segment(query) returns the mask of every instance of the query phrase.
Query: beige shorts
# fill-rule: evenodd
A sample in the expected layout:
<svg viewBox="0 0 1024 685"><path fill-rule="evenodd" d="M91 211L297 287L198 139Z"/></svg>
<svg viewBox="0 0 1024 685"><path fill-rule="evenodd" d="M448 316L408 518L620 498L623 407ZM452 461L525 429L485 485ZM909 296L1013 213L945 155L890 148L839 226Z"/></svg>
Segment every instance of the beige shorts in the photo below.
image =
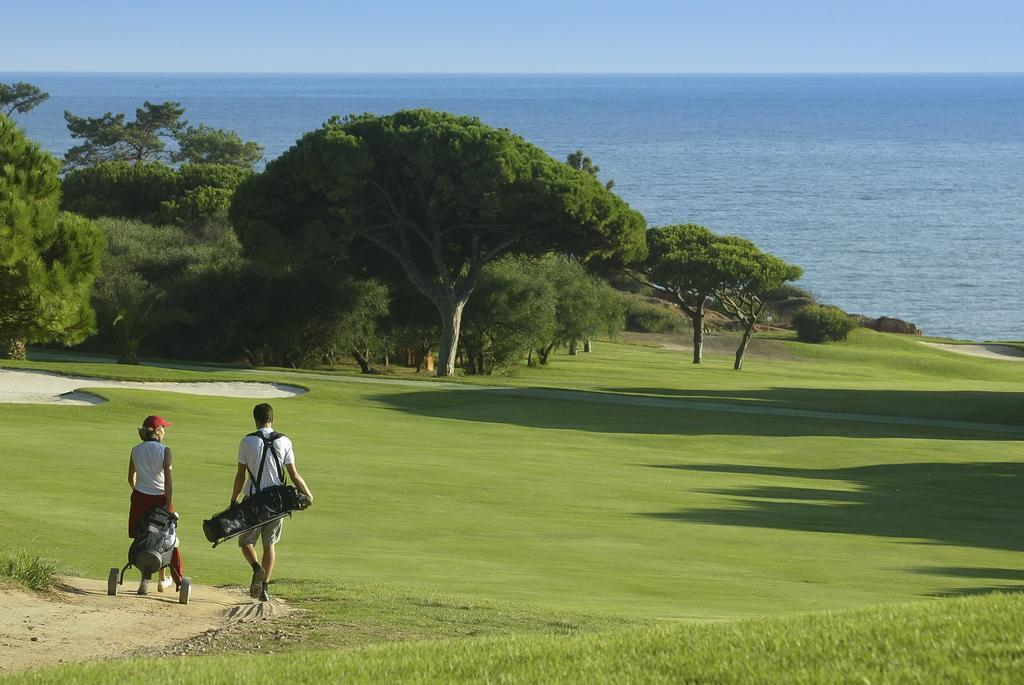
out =
<svg viewBox="0 0 1024 685"><path fill-rule="evenodd" d="M258 539L262 536L263 544L264 547L275 545L280 541L282 531L284 518L281 518L263 525L241 534L238 538L239 547L243 547L249 545L255 545Z"/></svg>

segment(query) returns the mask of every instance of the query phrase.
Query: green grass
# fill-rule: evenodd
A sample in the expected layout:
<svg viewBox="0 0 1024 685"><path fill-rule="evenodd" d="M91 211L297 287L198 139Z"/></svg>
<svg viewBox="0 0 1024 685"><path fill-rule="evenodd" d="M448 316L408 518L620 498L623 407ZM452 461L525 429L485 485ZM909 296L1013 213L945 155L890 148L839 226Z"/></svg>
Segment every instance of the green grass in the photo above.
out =
<svg viewBox="0 0 1024 685"><path fill-rule="evenodd" d="M976 683L980 684L1019 683L1024 676L1024 602L1019 596L993 595L926 604L898 605L851 611L705 625L675 624L574 637L528 636L386 645L353 650L289 652L283 654L205 657L68 666L11 678L12 683L79 683L83 685L131 682L271 683L275 682L500 683L583 683L606 682L685 683Z"/></svg>
<svg viewBox="0 0 1024 685"><path fill-rule="evenodd" d="M337 581L283 578L274 584L276 596L286 597L290 605L299 611L274 620L274 631L268 636L264 630L224 632L207 650L217 652L250 651L265 648L278 652L352 648L391 642L457 639L534 634L579 635L640 625L652 625L651 621L623 618L565 610L547 610L491 601L468 601L461 596L378 585L353 585Z"/></svg>
<svg viewBox="0 0 1024 685"><path fill-rule="evenodd" d="M922 427L624 406L436 386L308 380L310 394L277 402L280 429L294 437L300 466L317 496L317 506L287 522L280 571L282 576L401 586L468 597L628 616L722 618L896 601L997 583L1021 558L1019 437ZM103 388L111 402L97 407L0 406L0 421L20 430L0 432L0 450L24 455L7 467L19 486L0 505L0 541L21 541L25 530L97 578L124 556L125 464L140 418L156 412L171 418L186 565L199 583L242 582L246 570L231 546L210 550L201 537L200 521L222 507L230 493L236 442L249 428L252 401ZM629 373L652 394L806 408L915 413L921 400L859 407L861 393L882 399L916 392L915 372L893 373L890 357L920 357L937 385L954 386L964 363L982 377L994 363L930 350L909 340L869 334L846 346L792 346L805 357L795 361L751 359L741 374L726 368L721 357L695 369L682 353L602 343L593 356L560 357L553 368L488 382L585 387L595 375L607 386ZM936 415L961 418L1013 385L1018 366L1004 363L999 380L972 382L979 399L965 405L957 391L935 391ZM142 379L195 380L206 372L110 367ZM75 373L96 372L95 364L45 364ZM54 445L54 435L75 445L72 458ZM807 377L832 383L832 389L807 387ZM67 496L68 483L91 483L76 490L73 506ZM827 372L857 366L860 375Z"/></svg>
<svg viewBox="0 0 1024 685"><path fill-rule="evenodd" d="M726 354L712 355L698 368L685 352L600 342L591 355L559 356L551 367L453 383L353 382L271 370L258 375L232 370L195 371L48 361L19 366L141 380L274 379L310 388L306 396L274 401L279 429L293 437L300 468L316 495L316 506L287 521L280 551L278 593L311 611L301 632L312 646L344 649L394 639L474 637L457 650L472 650L481 635L560 633L559 620L584 632L653 621L718 621L850 608L1018 588L1024 578L1021 431L1024 421L1023 365L962 356L924 347L913 339L858 331L847 343L818 346L775 340L776 358L750 358L738 374ZM0 405L0 453L19 456L5 461L5 479L19 484L0 499L0 545L25 542L99 579L126 554L127 461L140 419L155 412L169 418L186 571L200 584L244 583L248 571L233 546L210 549L201 536L201 519L224 507L230 492L238 439L251 428L251 401L104 388L109 403L91 407ZM794 413L761 415L728 411L732 405L911 418L888 423ZM935 420L1011 425L1016 432L925 424ZM433 596L473 611L420 606L407 599ZM724 403L723 411L694 410L694 401ZM333 664L353 657L333 654L313 661ZM551 645L543 638L522 638L532 645Z"/></svg>
<svg viewBox="0 0 1024 685"><path fill-rule="evenodd" d="M55 576L57 565L53 560L45 559L22 548L12 550L0 549L0 588L4 585L14 585L38 592L44 592L53 588L56 581Z"/></svg>

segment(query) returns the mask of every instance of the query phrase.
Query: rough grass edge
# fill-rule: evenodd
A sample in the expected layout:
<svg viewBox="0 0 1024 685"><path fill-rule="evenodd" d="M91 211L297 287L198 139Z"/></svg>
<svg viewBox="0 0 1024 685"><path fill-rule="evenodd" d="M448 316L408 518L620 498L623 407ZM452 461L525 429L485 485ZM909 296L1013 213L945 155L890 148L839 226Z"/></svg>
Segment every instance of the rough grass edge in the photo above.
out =
<svg viewBox="0 0 1024 685"><path fill-rule="evenodd" d="M37 592L46 592L52 590L56 584L57 563L53 560L34 555L24 548L16 548L12 550L0 549L0 583L11 584Z"/></svg>

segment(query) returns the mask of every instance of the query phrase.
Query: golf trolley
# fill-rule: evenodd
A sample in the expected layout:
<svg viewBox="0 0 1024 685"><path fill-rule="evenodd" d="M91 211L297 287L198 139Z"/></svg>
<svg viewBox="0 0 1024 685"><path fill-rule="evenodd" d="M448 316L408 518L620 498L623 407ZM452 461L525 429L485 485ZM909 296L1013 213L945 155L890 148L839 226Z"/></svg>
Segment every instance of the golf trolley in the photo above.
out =
<svg viewBox="0 0 1024 685"><path fill-rule="evenodd" d="M129 549L128 562L123 568L112 567L109 572L107 591L110 596L116 595L118 586L123 584L125 572L133 565L140 570L144 579L149 579L152 575L169 566L174 550L177 545L176 526L179 517L177 513L172 513L161 507L153 507L140 518L138 532ZM191 593L191 583L189 577L182 577L179 589L179 603L188 605Z"/></svg>

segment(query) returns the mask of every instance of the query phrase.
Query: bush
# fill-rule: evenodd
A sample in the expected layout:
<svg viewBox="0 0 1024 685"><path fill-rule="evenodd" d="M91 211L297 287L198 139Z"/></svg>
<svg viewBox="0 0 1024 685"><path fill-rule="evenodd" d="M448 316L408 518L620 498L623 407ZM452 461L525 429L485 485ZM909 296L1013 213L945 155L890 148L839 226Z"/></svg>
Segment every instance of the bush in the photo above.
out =
<svg viewBox="0 0 1024 685"><path fill-rule="evenodd" d="M175 170L160 163L131 164L124 161L113 161L90 167L85 167L68 172L63 182L63 209L94 218L102 216L115 216L142 219L147 218L160 209L161 202L176 194L177 179Z"/></svg>
<svg viewBox="0 0 1024 685"><path fill-rule="evenodd" d="M484 270L463 315L461 354L467 374L491 374L495 369L514 365L527 357L530 351L547 343L553 336L558 325L556 309L557 297L555 286L540 274L532 263L514 258L507 258L488 265Z"/></svg>
<svg viewBox="0 0 1024 685"><path fill-rule="evenodd" d="M816 343L845 340L850 332L858 325L855 319L836 307L830 306L813 305L800 310L793 318L793 324L797 332L798 339L804 342Z"/></svg>
<svg viewBox="0 0 1024 685"><path fill-rule="evenodd" d="M599 336L613 337L624 329L625 308L621 295L606 282L588 272L586 268L578 262L559 255L550 255L538 260L525 260L520 264L528 277L538 281L545 281L553 287L556 323L547 340L543 340L536 350L540 364L546 364L552 351L558 347L566 347L574 355L580 345Z"/></svg>
<svg viewBox="0 0 1024 685"><path fill-rule="evenodd" d="M687 321L678 312L667 306L654 303L632 295L623 295L625 307L625 326L628 331L647 333L675 333L687 329Z"/></svg>
<svg viewBox="0 0 1024 685"><path fill-rule="evenodd" d="M787 283L771 294L766 301L766 314L774 315L776 322L781 323L791 320L795 313L804 308L818 304L812 293L795 285Z"/></svg>
<svg viewBox="0 0 1024 685"><path fill-rule="evenodd" d="M108 248L93 293L93 303L97 310L100 336L87 342L83 349L106 353L115 352L123 359L134 359L138 354L190 358L231 358L239 350L233 332L236 319L251 312L252 308L239 309L238 302L251 302L249 283L243 279L241 249L232 233L211 241L177 226L153 226L134 219L100 218L97 222L107 238Z"/></svg>
<svg viewBox="0 0 1024 685"><path fill-rule="evenodd" d="M123 161L114 161L70 171L63 181L63 207L91 218L106 216L141 220L150 223L171 223L179 226L192 227L211 221L227 223L227 213L235 188L251 174L249 170L222 164L189 164L176 169L157 162L133 164Z"/></svg>

